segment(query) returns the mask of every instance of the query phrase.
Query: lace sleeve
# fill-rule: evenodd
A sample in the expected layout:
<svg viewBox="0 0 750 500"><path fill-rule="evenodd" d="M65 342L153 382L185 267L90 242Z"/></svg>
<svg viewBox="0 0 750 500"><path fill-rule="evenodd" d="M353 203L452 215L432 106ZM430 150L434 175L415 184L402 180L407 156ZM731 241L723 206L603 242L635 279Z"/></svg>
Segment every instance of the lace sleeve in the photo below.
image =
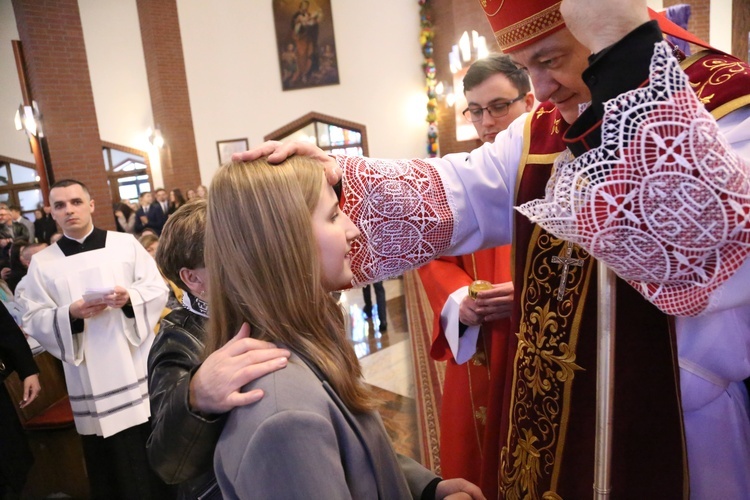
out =
<svg viewBox="0 0 750 500"><path fill-rule="evenodd" d="M344 196L343 210L361 230L362 236L353 245L352 267L354 274L354 285L368 283L399 275L408 270L421 266L446 250L451 244L454 229L455 213L451 207L442 181L434 166L420 160L403 161L373 159L358 157L335 157L344 172L343 190Z"/></svg>
<svg viewBox="0 0 750 500"><path fill-rule="evenodd" d="M639 290L647 299L668 314L690 316L705 312L711 292L721 285L739 268L750 252L750 165L732 150L714 119L705 109L691 88L688 80L665 43L656 44L650 68L649 86L627 92L605 103L605 113L602 124L602 145L574 159L571 154L561 155L547 187L545 198L524 204L517 209L555 236L579 244Z"/></svg>

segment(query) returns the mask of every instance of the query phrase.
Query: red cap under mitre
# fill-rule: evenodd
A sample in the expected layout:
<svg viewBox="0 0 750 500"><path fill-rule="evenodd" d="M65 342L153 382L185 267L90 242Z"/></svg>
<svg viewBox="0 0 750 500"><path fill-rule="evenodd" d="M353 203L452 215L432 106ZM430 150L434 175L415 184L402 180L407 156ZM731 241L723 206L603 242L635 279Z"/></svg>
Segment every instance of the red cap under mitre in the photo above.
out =
<svg viewBox="0 0 750 500"><path fill-rule="evenodd" d="M561 29L565 24L559 9L562 0L479 0L494 32L498 43L502 51L507 53L524 47Z"/></svg>

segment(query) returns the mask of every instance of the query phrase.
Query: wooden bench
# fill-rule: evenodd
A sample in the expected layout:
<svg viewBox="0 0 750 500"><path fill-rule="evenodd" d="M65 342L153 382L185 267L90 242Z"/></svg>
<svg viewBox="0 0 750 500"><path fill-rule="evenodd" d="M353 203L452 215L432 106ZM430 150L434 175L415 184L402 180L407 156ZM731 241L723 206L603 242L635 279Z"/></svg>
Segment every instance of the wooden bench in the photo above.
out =
<svg viewBox="0 0 750 500"><path fill-rule="evenodd" d="M46 352L42 352L34 356L40 371L40 382L42 389L37 399L25 408L16 407L19 418L26 432L35 462L29 474L23 498L42 498L56 494L62 494L75 498L85 499L89 497L88 484L80 437L76 431L66 388L62 362ZM22 400L23 384L15 373L4 382L10 396L14 402Z"/></svg>

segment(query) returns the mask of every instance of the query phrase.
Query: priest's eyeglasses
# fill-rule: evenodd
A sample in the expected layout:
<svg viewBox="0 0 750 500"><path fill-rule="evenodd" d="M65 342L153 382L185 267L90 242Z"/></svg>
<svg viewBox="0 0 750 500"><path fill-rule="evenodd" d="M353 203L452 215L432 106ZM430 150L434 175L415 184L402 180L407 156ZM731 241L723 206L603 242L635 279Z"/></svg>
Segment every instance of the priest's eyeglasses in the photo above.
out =
<svg viewBox="0 0 750 500"><path fill-rule="evenodd" d="M496 101L491 103L485 107L469 107L462 112L463 116L468 120L472 122L478 122L482 120L484 115L484 111L487 110L491 117L496 118L502 117L508 114L510 105L524 98L526 95L520 95L517 97L509 101Z"/></svg>

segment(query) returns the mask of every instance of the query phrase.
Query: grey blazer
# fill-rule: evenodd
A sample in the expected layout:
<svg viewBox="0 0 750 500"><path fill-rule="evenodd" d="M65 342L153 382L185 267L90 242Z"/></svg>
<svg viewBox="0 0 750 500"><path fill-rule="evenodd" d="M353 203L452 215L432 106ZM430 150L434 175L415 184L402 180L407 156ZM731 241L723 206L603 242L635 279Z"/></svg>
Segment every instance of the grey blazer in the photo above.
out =
<svg viewBox="0 0 750 500"><path fill-rule="evenodd" d="M266 393L260 402L235 409L231 412L215 451L213 468L225 499L253 498L264 499L397 499L420 498L424 489L437 476L413 460L395 453L378 413L355 414L349 411L318 370L293 353L288 367L248 384L243 390L261 389Z"/></svg>

